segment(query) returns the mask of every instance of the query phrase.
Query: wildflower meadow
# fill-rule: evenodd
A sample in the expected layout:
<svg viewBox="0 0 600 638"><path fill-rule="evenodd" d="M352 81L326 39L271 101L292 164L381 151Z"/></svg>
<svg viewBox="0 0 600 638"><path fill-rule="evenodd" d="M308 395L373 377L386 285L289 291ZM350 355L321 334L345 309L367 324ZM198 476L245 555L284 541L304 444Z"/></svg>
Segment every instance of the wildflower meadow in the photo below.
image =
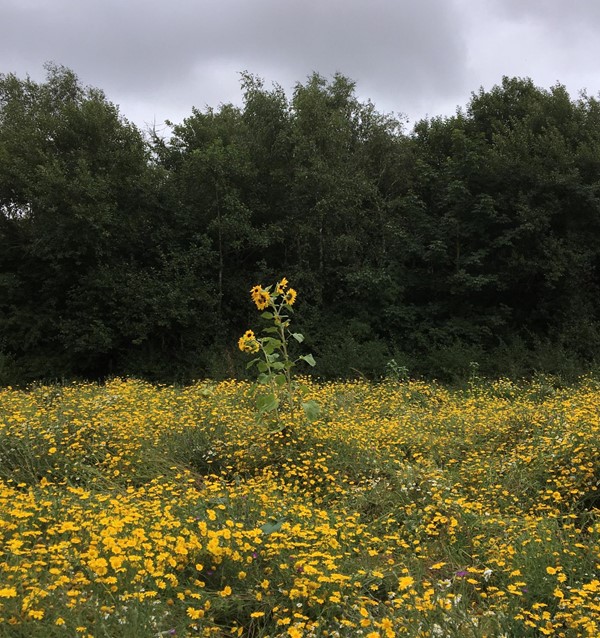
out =
<svg viewBox="0 0 600 638"><path fill-rule="evenodd" d="M315 636L361 636L372 638L403 636L597 636L600 629L600 524L598 517L600 450L600 385L589 378L568 389L557 389L545 380L520 385L504 380L454 391L416 381L306 383L307 398L320 404L320 416L286 433L269 433L257 418L249 382L200 383L188 387L154 386L140 381L115 379L107 383L36 387L25 392L7 388L0 392L0 636L8 638L210 636L286 637Z"/></svg>
<svg viewBox="0 0 600 638"><path fill-rule="evenodd" d="M480 380L475 370L468 385L460 390L408 379L404 371L381 381L321 382L293 375L297 364L315 365L313 356L299 351L305 338L290 327L296 293L284 279L271 288L253 287L252 299L266 324L259 337L249 328L237 342L258 374L257 381L200 382L184 387L117 378L103 384L83 383L0 390L0 638L146 638L208 636L219 638L335 638L599 636L600 627L600 383L591 377L565 388L544 377L525 383Z"/></svg>

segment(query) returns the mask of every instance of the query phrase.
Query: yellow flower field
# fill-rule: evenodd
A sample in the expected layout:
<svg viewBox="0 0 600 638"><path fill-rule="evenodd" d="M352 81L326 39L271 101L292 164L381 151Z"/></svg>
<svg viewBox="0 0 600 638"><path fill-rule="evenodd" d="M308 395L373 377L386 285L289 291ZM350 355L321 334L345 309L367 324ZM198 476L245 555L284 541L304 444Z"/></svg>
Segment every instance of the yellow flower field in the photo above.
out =
<svg viewBox="0 0 600 638"><path fill-rule="evenodd" d="M255 419L248 384L232 381L177 388L116 379L104 385L86 384L0 390L0 636L10 638L199 636L392 638L396 636L473 637L599 636L600 624L600 384L589 378L568 389L557 389L547 380L519 385L503 380L455 391L419 382L370 384L361 382L310 384L308 398L319 402L322 414L314 422L286 429L287 435L271 434Z"/></svg>

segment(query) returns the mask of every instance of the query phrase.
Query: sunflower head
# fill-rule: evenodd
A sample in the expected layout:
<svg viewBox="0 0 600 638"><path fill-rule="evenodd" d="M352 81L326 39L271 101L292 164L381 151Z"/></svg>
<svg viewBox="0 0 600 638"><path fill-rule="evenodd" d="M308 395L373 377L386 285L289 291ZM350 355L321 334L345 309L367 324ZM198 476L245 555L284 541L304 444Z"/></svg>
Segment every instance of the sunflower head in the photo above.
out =
<svg viewBox="0 0 600 638"><path fill-rule="evenodd" d="M291 288L285 293L284 297L284 301L287 305L292 306L295 302L297 296L297 292L292 288Z"/></svg>
<svg viewBox="0 0 600 638"><path fill-rule="evenodd" d="M247 330L244 334L238 341L238 346L241 351L249 353L257 353L260 348L259 344L252 330Z"/></svg>
<svg viewBox="0 0 600 638"><path fill-rule="evenodd" d="M259 310L263 310L268 307L271 303L271 296L268 289L264 289L259 285L252 287L251 292L252 299Z"/></svg>
<svg viewBox="0 0 600 638"><path fill-rule="evenodd" d="M276 289L276 293L279 294L283 294L288 284L288 280L285 277L277 284Z"/></svg>

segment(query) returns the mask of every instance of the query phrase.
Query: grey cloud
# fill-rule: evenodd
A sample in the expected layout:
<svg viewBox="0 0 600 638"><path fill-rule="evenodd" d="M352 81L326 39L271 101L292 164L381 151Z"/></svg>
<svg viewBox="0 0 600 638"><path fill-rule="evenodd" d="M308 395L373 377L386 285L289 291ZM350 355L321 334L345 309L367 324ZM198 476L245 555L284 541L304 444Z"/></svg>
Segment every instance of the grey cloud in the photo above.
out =
<svg viewBox="0 0 600 638"><path fill-rule="evenodd" d="M444 95L465 84L463 69L464 50L457 16L449 3L439 0L393 2L389 0L288 0L226 0L165 2L134 0L129 2L60 0L51 3L33 0L5 3L0 11L0 20L12 28L0 44L0 53L5 61L10 51L20 50L21 66L40 69L43 62L50 59L75 69L84 80L99 85L111 97L114 93L138 100L167 95L181 105L184 101L215 97L221 84L225 95L215 102L227 101L238 81L236 72L247 69L289 88L315 70L327 75L339 71L357 81L360 93L402 111L424 99ZM224 70L216 80L213 68Z"/></svg>
<svg viewBox="0 0 600 638"><path fill-rule="evenodd" d="M509 21L520 21L524 19L528 19L556 34L569 33L576 28L581 36L581 30L597 32L600 22L600 3L593 0L571 0L567 3L563 0L492 0L490 5L496 13Z"/></svg>
<svg viewBox="0 0 600 638"><path fill-rule="evenodd" d="M0 45L1 71L29 72L36 80L43 77L42 63L49 60L71 67L85 83L100 87L134 121L170 118L176 121L191 113L191 107L217 106L223 102L241 102L238 72L245 70L280 84L289 91L315 70L327 76L339 71L357 82L357 93L362 99L371 98L379 110L405 112L414 117L450 113L483 83L488 87L500 81L502 75L528 75L546 84L559 80L598 91L596 34L600 28L600 3L589 0L571 0L568 6L561 0L286 0L45 0L1 0L0 23L4 27Z"/></svg>

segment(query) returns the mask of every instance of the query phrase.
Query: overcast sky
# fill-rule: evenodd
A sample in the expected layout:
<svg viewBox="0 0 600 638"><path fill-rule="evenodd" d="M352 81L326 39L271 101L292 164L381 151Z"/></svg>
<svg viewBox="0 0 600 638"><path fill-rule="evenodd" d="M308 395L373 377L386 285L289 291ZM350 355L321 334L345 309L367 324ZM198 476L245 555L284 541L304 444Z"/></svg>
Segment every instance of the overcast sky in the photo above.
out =
<svg viewBox="0 0 600 638"><path fill-rule="evenodd" d="M406 115L413 122L421 117L453 114L458 106L465 106L472 92L499 84L503 75L529 77L540 87L548 88L560 81L575 98L582 89L595 97L600 92L600 2L594 0L358 0L105 0L0 0L0 73L11 72L43 81L45 62L52 61L75 70L82 83L103 89L109 100L120 106L121 113L142 128L169 119L178 122L191 114L192 105L201 109L229 102L240 104L239 72L246 70L290 91L314 70L328 77L338 71L355 81L359 98L372 100L379 111Z"/></svg>

